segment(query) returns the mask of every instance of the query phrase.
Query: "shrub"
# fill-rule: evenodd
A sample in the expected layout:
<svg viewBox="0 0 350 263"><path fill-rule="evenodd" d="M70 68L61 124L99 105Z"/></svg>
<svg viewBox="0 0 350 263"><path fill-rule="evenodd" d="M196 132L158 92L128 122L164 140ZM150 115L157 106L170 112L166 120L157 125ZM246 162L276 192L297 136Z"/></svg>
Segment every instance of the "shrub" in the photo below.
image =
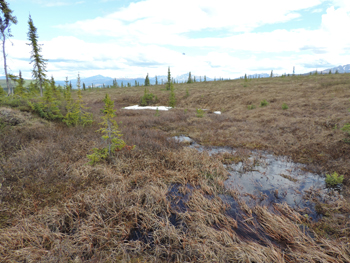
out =
<svg viewBox="0 0 350 263"><path fill-rule="evenodd" d="M196 110L196 115L198 118L202 118L204 115L204 110L199 108L197 109Z"/></svg>
<svg viewBox="0 0 350 263"><path fill-rule="evenodd" d="M349 134L347 135L350 135L350 123L348 123L344 125L341 129L343 131ZM347 143L350 143L350 139L344 138L343 141Z"/></svg>
<svg viewBox="0 0 350 263"><path fill-rule="evenodd" d="M50 120L62 119L63 117L58 106L59 102L53 97L53 92L51 87L45 83L45 86L44 95L40 102L36 102L32 103L28 101L28 105L31 107L34 112L38 113L40 117L45 119Z"/></svg>
<svg viewBox="0 0 350 263"><path fill-rule="evenodd" d="M144 93L145 94L141 97L140 101L140 105L143 106L147 106L155 103L159 100L158 99L154 94L148 92L147 88L145 88Z"/></svg>
<svg viewBox="0 0 350 263"><path fill-rule="evenodd" d="M67 94L69 98L70 98L67 105L66 110L67 108L67 113L63 121L64 122L69 126L73 126L80 125L84 126L87 125L92 124L93 120L93 117L91 113L86 112L87 108L83 102L82 97L81 91L79 88L77 94L78 98L76 102L75 101L74 103L70 96L70 91L69 90Z"/></svg>
<svg viewBox="0 0 350 263"><path fill-rule="evenodd" d="M325 181L328 186L333 187L337 185L342 183L344 178L343 175L339 176L337 172L334 172L334 173L330 175L331 174L326 174L326 179Z"/></svg>
<svg viewBox="0 0 350 263"><path fill-rule="evenodd" d="M6 93L2 87L0 85L0 97L7 95L6 94Z"/></svg>
<svg viewBox="0 0 350 263"><path fill-rule="evenodd" d="M284 104L283 102L282 107L283 110L287 110L289 108L287 104L285 102Z"/></svg>
<svg viewBox="0 0 350 263"><path fill-rule="evenodd" d="M260 102L260 107L263 107L269 105L269 104L265 99Z"/></svg>
<svg viewBox="0 0 350 263"><path fill-rule="evenodd" d="M248 110L251 110L256 108L257 107L253 104L251 105L249 105L247 106Z"/></svg>

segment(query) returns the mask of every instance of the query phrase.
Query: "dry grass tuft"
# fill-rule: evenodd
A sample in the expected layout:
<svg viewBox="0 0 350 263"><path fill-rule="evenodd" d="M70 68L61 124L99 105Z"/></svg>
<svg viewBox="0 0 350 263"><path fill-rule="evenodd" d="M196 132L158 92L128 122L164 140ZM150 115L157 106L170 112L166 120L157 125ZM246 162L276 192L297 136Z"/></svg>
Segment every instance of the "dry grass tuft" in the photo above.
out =
<svg viewBox="0 0 350 263"><path fill-rule="evenodd" d="M0 257L2 262L350 262L349 209L349 169L350 145L342 141L345 135L339 128L349 121L350 95L349 74L250 80L245 85L241 80L175 85L178 107L168 112L160 112L160 116L154 116L154 111L126 111L122 107L137 104L144 88L107 89L84 92L84 97L96 121L91 127L68 127L58 123L38 124L29 114L6 109L22 123L14 126L7 120L0 130ZM228 176L223 164L247 160L252 149L263 149L291 157L294 161L306 163L309 170L336 172L345 175L343 194L346 199L331 203L318 205L318 210L325 217L318 222L313 222L284 204L276 204L273 209L258 206L251 208L235 192L224 189L224 182ZM115 156L93 167L87 165L87 156L93 147L101 147L104 143L96 132L106 91L117 102L117 120L127 145L136 145L135 151L118 151ZM169 137L185 133L201 144L237 147L236 153L211 156L183 146ZM159 105L167 105L169 94L162 86L152 86L149 91L159 98ZM257 104L264 99L269 102L269 106L248 110L246 105ZM203 118L195 117L197 108L209 109ZM281 107L284 101L290 108L284 111ZM223 111L222 115L212 114L216 110ZM231 197L232 204L223 200ZM187 88L190 95L185 97Z"/></svg>

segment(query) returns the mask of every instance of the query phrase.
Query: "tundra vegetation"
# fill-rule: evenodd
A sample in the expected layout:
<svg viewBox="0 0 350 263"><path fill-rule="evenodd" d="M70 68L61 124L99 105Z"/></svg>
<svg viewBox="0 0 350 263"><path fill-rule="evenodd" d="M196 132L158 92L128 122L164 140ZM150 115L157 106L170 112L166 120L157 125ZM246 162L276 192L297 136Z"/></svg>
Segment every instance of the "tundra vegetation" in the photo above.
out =
<svg viewBox="0 0 350 263"><path fill-rule="evenodd" d="M242 262L350 262L350 146L349 142L350 74L319 74L308 76L295 76L209 82L196 82L184 84L169 83L147 87L146 94L155 94L159 100L152 102L154 106L169 105L170 89L172 84L176 100L176 107L157 116L151 111L124 110L123 107L138 104L145 87L111 88L88 88L84 90L72 90L69 84L62 88L46 81L43 86L43 98L37 85L26 85L25 96L19 94L8 97L3 94L0 100L0 257L2 262ZM225 188L224 183L228 176L223 164L230 161L246 161L250 151L258 149L269 151L306 165L305 169L327 175L338 184L340 176L335 179L334 172L342 176L342 198L328 202L318 202L316 206L322 218L313 221L308 215L298 213L285 204L276 204L271 208L257 206L249 208L236 192ZM226 146L237 148L239 155L230 157L216 156L187 147L169 138L182 134L187 135L203 145ZM222 195L231 196L237 203L237 214L233 215L228 204L221 199ZM80 109L93 120L85 125L77 120L85 115L73 115ZM248 110L247 105L260 105L262 98L269 102L268 106ZM198 109L207 109L206 114L197 119ZM287 111L281 108L283 102L291 106ZM212 112L223 108L225 113L217 115ZM100 154L97 159L88 156Z"/></svg>

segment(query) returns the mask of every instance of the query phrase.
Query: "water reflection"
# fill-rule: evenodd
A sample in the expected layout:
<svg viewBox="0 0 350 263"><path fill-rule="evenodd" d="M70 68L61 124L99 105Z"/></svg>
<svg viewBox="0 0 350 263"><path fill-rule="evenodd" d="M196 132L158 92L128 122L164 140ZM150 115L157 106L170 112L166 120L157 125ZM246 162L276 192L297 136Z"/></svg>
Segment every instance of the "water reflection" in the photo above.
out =
<svg viewBox="0 0 350 263"><path fill-rule="evenodd" d="M225 187L231 190L235 190L250 208L256 205L264 205L272 208L272 203L281 203L285 202L290 206L302 213L316 219L318 215L315 210L315 201L324 199L327 192L324 178L319 175L305 171L305 165L295 163L284 157L277 157L271 154L261 151L245 151L245 158L241 158L240 154L237 150L227 147L205 147L198 144L190 138L185 136L176 136L174 139L189 146L196 149L201 152L206 151L210 156L227 154L234 161L224 164L229 174L229 178L225 182Z"/></svg>

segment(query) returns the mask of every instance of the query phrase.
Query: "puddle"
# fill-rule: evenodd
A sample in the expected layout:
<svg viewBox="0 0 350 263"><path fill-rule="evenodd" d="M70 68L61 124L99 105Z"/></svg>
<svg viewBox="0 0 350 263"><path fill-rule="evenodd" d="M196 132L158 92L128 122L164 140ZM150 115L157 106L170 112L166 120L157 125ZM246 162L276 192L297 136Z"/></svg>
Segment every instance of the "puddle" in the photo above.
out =
<svg viewBox="0 0 350 263"><path fill-rule="evenodd" d="M326 187L324 178L317 174L305 171L305 165L292 162L286 157L277 157L271 154L261 151L244 151L243 158L241 158L242 152L237 152L237 150L227 147L206 147L198 144L190 138L185 136L176 136L175 140L196 149L200 152L206 151L210 156L219 155L226 155L232 158L233 161L224 165L229 173L229 177L225 182L225 188L236 191L249 207L253 207L256 205L266 206L273 211L273 203L286 203L300 213L314 220L318 220L321 216L316 211L314 201L323 201L327 198L328 191ZM235 206L230 200L226 200L231 204Z"/></svg>

